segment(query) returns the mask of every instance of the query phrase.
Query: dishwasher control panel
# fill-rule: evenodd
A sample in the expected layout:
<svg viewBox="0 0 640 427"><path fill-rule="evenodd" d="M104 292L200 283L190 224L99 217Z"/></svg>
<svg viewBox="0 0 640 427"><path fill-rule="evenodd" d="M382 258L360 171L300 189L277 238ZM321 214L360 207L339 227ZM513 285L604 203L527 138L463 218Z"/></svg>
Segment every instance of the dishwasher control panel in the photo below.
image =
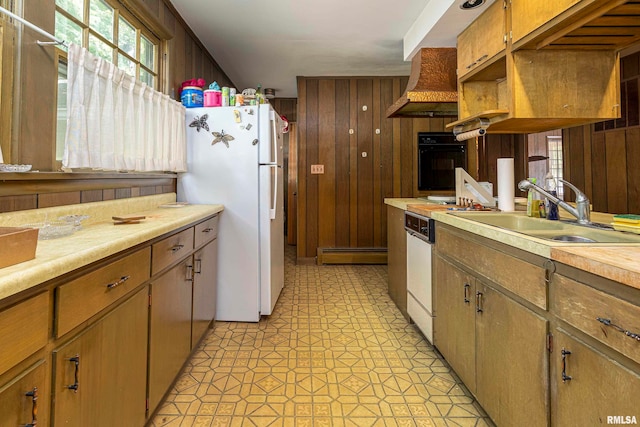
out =
<svg viewBox="0 0 640 427"><path fill-rule="evenodd" d="M422 237L431 243L435 243L435 222L433 219L412 213L408 212L405 212L405 228L408 232L412 232Z"/></svg>

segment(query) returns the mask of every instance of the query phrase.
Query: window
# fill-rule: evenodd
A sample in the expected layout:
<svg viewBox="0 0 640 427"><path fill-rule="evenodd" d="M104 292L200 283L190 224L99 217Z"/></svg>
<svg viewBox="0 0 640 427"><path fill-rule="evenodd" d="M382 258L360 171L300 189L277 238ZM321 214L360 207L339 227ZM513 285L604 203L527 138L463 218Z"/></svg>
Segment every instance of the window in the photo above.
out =
<svg viewBox="0 0 640 427"><path fill-rule="evenodd" d="M160 41L134 17L129 13L115 0L56 0L55 27L55 36L63 40L85 47L93 54L109 61L154 89L158 89L159 82L158 69L158 56ZM56 159L60 160L62 156L66 127L66 53L63 47L59 49L57 118L56 141Z"/></svg>
<svg viewBox="0 0 640 427"><path fill-rule="evenodd" d="M549 169L553 175L557 182L557 194L560 199L563 199L563 183L558 179L563 178L563 161L562 138L561 136L547 136L547 145L549 161Z"/></svg>

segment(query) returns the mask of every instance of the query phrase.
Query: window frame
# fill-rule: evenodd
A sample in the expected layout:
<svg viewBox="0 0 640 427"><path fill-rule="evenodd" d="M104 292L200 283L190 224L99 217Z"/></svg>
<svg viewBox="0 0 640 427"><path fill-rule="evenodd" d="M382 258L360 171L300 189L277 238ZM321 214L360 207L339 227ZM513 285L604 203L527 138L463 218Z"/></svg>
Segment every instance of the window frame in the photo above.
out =
<svg viewBox="0 0 640 427"><path fill-rule="evenodd" d="M165 63L160 59L166 55L167 43L166 35L159 31L160 35L150 28L144 19L140 18L128 10L126 5L114 0L102 0L115 10L113 16L114 42L111 42L95 30L90 27L90 0L83 0L82 22L77 18L57 4L55 6L55 13L59 13L80 27L82 32L81 39L83 47L88 48L90 34L100 41L109 45L112 49L112 55L111 62L118 65L119 54L136 64L136 79L140 81L140 71L144 70L152 75L154 80L153 89L162 92L164 78L167 71L164 67ZM119 31L120 17L124 18L128 23L134 27L136 34L135 59L117 45ZM56 102L56 115L54 119L54 137L53 156L56 171L62 168L62 161L57 154L59 146L58 135L58 124L59 120L58 109L58 92L59 86L57 83L55 96ZM141 43L142 35L152 43L154 52L154 70L142 64L141 56ZM57 73L61 64L67 65L68 52L63 46L56 46L55 54L56 68ZM56 80L60 80L58 74Z"/></svg>
<svg viewBox="0 0 640 427"><path fill-rule="evenodd" d="M127 10L125 6L114 0L102 0L114 9L114 40L118 40L117 39L121 16L136 29L136 58L133 57L119 47L117 43L111 42L89 26L89 2L93 0L83 0L83 17L82 21L69 13L60 6L56 4L55 8L56 12L62 14L65 18L70 20L81 27L82 35L82 47L88 47L90 35L96 37L99 41L108 45L112 48L112 55L111 62L119 66L118 61L119 54L136 64L136 79L140 79L140 70L141 68L150 73L154 76L154 83L152 87L156 90L161 90L162 74L162 70L160 58L163 48L164 40L158 36L150 29L145 25L143 21ZM155 70L143 65L140 56L141 45L140 41L142 34L146 38L151 41L154 47L154 66ZM58 54L66 61L67 53L64 48L58 47Z"/></svg>

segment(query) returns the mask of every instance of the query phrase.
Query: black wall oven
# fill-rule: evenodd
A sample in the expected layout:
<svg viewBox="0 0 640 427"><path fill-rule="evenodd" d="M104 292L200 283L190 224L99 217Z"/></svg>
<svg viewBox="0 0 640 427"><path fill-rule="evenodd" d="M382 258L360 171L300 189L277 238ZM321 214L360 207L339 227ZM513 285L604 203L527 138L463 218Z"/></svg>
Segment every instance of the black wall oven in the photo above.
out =
<svg viewBox="0 0 640 427"><path fill-rule="evenodd" d="M429 191L451 191L455 190L455 168L459 167L467 169L467 147L466 142L462 142L456 141L455 136L451 133L420 132L418 135L418 190Z"/></svg>

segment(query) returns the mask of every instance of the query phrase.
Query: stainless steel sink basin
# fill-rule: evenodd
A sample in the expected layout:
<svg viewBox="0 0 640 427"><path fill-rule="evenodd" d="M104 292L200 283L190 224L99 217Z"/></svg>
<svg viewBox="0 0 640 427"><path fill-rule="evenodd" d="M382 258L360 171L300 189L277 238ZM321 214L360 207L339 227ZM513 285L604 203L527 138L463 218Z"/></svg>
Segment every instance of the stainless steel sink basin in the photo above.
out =
<svg viewBox="0 0 640 427"><path fill-rule="evenodd" d="M476 221L485 224L514 231L524 232L528 230L563 230L568 229L571 225L558 221L550 221L545 219L529 217L521 214L509 214L493 212L455 212L453 215Z"/></svg>
<svg viewBox="0 0 640 427"><path fill-rule="evenodd" d="M608 224L597 224L581 225L573 221L550 221L545 219L528 217L524 214L516 213L484 212L454 212L453 215L484 224L516 232L537 238L552 241L570 243L602 243L617 244L640 243L640 235L613 230Z"/></svg>
<svg viewBox="0 0 640 427"><path fill-rule="evenodd" d="M578 243L595 243L596 241L588 238L579 236L571 235L559 235L551 238L552 240L569 242Z"/></svg>

